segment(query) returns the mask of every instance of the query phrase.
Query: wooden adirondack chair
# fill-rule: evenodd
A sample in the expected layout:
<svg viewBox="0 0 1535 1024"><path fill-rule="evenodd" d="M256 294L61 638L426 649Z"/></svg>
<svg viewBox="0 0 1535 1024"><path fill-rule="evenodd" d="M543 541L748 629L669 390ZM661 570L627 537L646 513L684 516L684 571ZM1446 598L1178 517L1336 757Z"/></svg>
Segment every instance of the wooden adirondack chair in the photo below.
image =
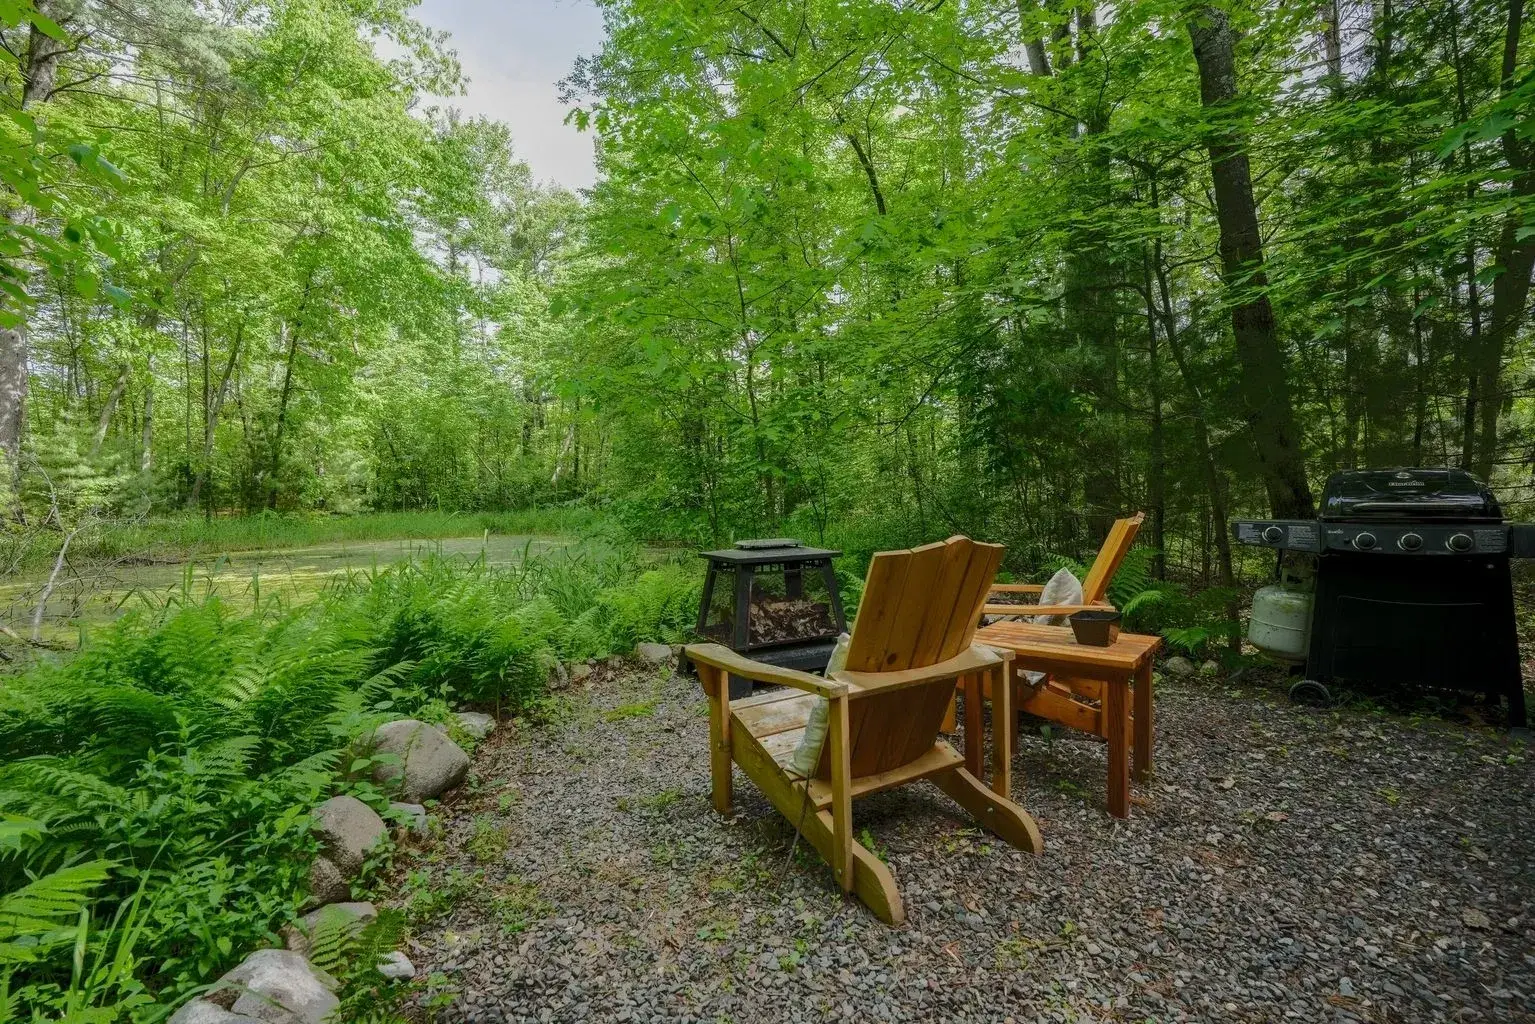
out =
<svg viewBox="0 0 1535 1024"><path fill-rule="evenodd" d="M1141 512L1113 524L1083 583L1083 604L1046 606L1026 603L986 603L982 610L985 615L1004 616L1069 615L1079 611L1113 608L1106 598L1108 587L1134 541L1145 516ZM1067 707L1062 702L1078 703L1081 699L1102 701L1102 685L1090 680L1050 679L1042 674L1010 671L1008 675L1021 675L1014 703L1015 713L1028 713L1075 726L1083 719L1078 709ZM992 584L987 598L1000 594L1040 594L1044 589L1042 584ZM942 732L954 732L957 725L956 710L952 703L942 722ZM985 700L993 698L989 680L984 687Z"/></svg>
<svg viewBox="0 0 1535 1024"><path fill-rule="evenodd" d="M988 680L983 692L988 700L1003 689L1009 690L1014 714L1030 714L1106 737L1109 728L1128 728L1128 723L1108 722L1104 700L1104 684L1099 680L1059 674L1052 676L1030 670L1021 664L1008 670L1004 677L1014 679L1015 686L993 690ZM1144 512L1115 522L1083 582L1084 605L1050 606L986 603L985 614L1016 615L1070 615L1077 611L1113 607L1106 599L1108 587L1132 545L1144 520ZM1043 586L1027 584L1002 584L992 586L990 593L1039 593ZM953 711L946 717L945 726L952 730Z"/></svg>
<svg viewBox="0 0 1535 1024"><path fill-rule="evenodd" d="M1112 526L1083 583L1083 604L1076 605L1040 606L1036 604L987 603L982 610L987 615L1069 615L1079 611L1113 607L1106 601L1107 589L1133 543L1145 518L1144 512L1117 521ZM987 597L999 594L1040 594L1044 588L1039 584L993 584Z"/></svg>
<svg viewBox="0 0 1535 1024"><path fill-rule="evenodd" d="M853 837L852 800L927 778L999 836L1019 848L1038 853L1043 845L1034 819L1009 799L1012 715L1007 712L1006 655L971 643L988 586L1000 563L1003 548L956 536L947 542L873 556L853 631L846 669L828 679L754 662L716 643L688 646L709 700L713 803L722 815L732 810L732 762L736 763L827 862L844 892L854 892L882 921L895 926L905 920L902 899L888 867ZM982 678L994 679L1001 699L995 719L1003 724L993 739L993 783L990 791L980 780L982 755L979 714L968 731L965 757L939 738L939 725L960 681L979 697ZM817 768L809 779L798 779L788 767L817 699L828 700L828 736ZM728 674L789 688L731 702Z"/></svg>

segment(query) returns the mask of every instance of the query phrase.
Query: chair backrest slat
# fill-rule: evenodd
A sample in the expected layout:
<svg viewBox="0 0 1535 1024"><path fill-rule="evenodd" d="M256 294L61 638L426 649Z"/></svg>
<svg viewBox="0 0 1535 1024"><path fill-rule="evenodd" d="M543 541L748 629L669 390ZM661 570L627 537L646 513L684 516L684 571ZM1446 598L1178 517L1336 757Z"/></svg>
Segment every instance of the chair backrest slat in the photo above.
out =
<svg viewBox="0 0 1535 1024"><path fill-rule="evenodd" d="M904 551L878 553L872 559L851 640L847 668L854 671L888 672L927 667L958 655L970 645L988 586L999 568L1004 548L956 536L946 542ZM849 711L852 772L855 778L896 768L931 750L954 689L954 680L885 692L856 693ZM829 774L829 751L818 774Z"/></svg>
<svg viewBox="0 0 1535 1024"><path fill-rule="evenodd" d="M1115 521L1083 584L1083 603L1089 604L1104 600L1109 585L1132 545L1144 520L1144 513L1138 513L1131 517Z"/></svg>

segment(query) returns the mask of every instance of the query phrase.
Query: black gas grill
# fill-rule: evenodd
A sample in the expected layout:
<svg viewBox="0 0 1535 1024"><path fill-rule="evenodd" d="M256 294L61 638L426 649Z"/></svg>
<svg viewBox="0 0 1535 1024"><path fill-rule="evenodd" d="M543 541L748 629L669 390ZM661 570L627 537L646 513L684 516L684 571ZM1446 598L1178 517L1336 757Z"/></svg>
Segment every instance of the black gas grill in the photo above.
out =
<svg viewBox="0 0 1535 1024"><path fill-rule="evenodd" d="M1525 725L1525 702L1518 655L1509 558L1535 556L1535 525L1505 524L1499 502L1485 485L1461 469L1411 469L1339 471L1326 481L1320 520L1262 520L1233 522L1233 534L1240 543L1316 554L1316 574L1305 684L1320 689L1338 682L1372 693L1414 686L1478 692L1507 699L1510 725Z"/></svg>

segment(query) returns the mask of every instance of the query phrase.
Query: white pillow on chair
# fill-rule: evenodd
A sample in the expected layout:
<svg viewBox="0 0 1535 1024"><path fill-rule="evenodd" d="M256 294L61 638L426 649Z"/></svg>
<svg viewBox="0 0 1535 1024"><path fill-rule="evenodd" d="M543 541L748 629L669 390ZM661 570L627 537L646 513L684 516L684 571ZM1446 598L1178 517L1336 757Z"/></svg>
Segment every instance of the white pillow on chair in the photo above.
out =
<svg viewBox="0 0 1535 1024"><path fill-rule="evenodd" d="M816 697L805 729L788 767L795 777L802 779L811 779L819 764L822 750L828 731L829 723L829 701L823 697ZM828 678L845 668L850 646L850 634L842 633L836 642L824 674Z"/></svg>
<svg viewBox="0 0 1535 1024"><path fill-rule="evenodd" d="M1056 572L1045 585L1038 601L1040 606L1079 605L1084 603L1084 596L1081 581L1068 569L1063 567ZM1066 625L1067 615L1035 615L1031 620L1034 624L1057 625Z"/></svg>

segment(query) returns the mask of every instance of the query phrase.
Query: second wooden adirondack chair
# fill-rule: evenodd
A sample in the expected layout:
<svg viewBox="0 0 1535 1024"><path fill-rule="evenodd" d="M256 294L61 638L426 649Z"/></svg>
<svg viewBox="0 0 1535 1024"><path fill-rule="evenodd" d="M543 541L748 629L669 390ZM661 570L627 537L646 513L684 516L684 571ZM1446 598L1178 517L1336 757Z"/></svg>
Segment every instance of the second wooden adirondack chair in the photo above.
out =
<svg viewBox="0 0 1535 1024"><path fill-rule="evenodd" d="M1041 584L993 584L988 591L988 600L982 612L990 616L1068 616L1079 611L1113 608L1107 600L1107 590L1136 537L1145 513L1137 513L1113 524L1084 581L1082 604L1045 606L1034 603L991 603L991 599L1000 594L1040 595L1044 588ZM1051 680L1038 673L1029 673L1021 681L1013 704L1016 713L1028 713L1075 726L1081 717L1062 713L1073 710L1060 708L1060 701L1102 700L1101 686L1083 679L1074 687L1069 679ZM957 726L956 709L951 705L945 715L941 731L952 734ZM984 689L986 699L991 700L992 690L988 682Z"/></svg>
<svg viewBox="0 0 1535 1024"><path fill-rule="evenodd" d="M1043 844L1033 819L1009 798L1012 715L1007 711L1006 654L971 643L987 590L1000 563L1002 548L955 536L947 542L873 556L851 640L846 669L824 678L751 661L718 644L688 646L709 700L713 802L720 813L730 813L733 802L732 763L737 764L831 866L841 889L854 893L882 920L895 926L905 920L901 895L887 866L853 837L852 800L927 778L1001 838L1022 849L1037 853ZM960 681L978 698L983 677L992 680L1001 698L997 708L991 790L980 781L982 752L978 715L963 757L938 737L939 725ZM815 770L802 779L789 767L819 700L826 700L827 740ZM726 682L729 674L789 688L732 702Z"/></svg>
<svg viewBox="0 0 1535 1024"><path fill-rule="evenodd" d="M1082 584L1083 603L1079 605L1042 606L1035 604L986 603L983 610L985 615L1069 615L1079 611L1108 607L1107 590L1132 545L1145 518L1144 513L1137 513L1130 517L1117 520L1111 528ZM1040 594L1044 588L1038 584L992 584L987 599L1000 594Z"/></svg>

